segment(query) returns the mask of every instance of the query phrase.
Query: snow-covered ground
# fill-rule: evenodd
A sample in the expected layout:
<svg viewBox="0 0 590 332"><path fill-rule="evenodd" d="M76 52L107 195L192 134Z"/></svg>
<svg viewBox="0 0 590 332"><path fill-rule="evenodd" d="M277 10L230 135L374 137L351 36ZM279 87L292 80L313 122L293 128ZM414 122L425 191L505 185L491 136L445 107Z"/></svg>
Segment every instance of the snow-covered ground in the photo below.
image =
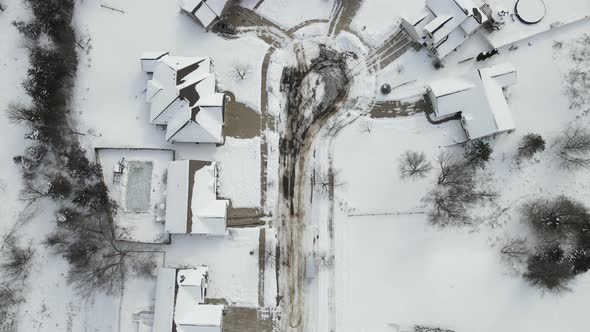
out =
<svg viewBox="0 0 590 332"><path fill-rule="evenodd" d="M305 0L305 4L298 0L269 0L262 3L260 7L258 7L257 12L266 18L277 23L284 28L289 29L303 22L314 20L326 20L330 17L335 1L333 0Z"/></svg>
<svg viewBox="0 0 590 332"><path fill-rule="evenodd" d="M590 175L586 172L566 172L559 168L552 142L568 124L588 122L579 110L572 110L563 85L564 75L573 68L569 55L570 41L590 30L588 19L517 42L515 51L505 50L486 62L462 61L490 47L487 37L502 45L546 30L555 21L566 23L588 15L588 2L546 0L550 11L541 25L520 30L521 24L510 23L504 32L488 35L480 32L445 60L445 68L435 70L428 52L411 50L379 72L366 74L353 89L354 96L388 100L417 99L428 81L449 76L460 76L475 69L509 61L518 69L518 83L506 91L518 130L495 139L493 159L480 174L499 195L496 208L507 210L492 222L485 217L495 213L493 205L477 211L483 222L474 228L441 230L428 225L422 198L433 187L435 172L420 180L401 179L398 173L399 156L408 149L424 151L432 162L440 150L460 150L453 146L462 129L456 121L434 127L420 114L405 118L356 121L329 140L323 135L315 147L314 163L306 169L325 171L331 161L337 177L334 216L330 216L327 197L315 198L308 211L304 250L328 256L335 253L335 266L320 270L316 281L307 281L305 326L311 331L396 331L391 323L406 326L419 323L466 331L494 332L498 331L575 332L585 330L584 305L590 290L590 275L582 275L572 284L573 292L556 296L533 289L500 260L498 244L508 236L526 235L518 216L518 206L524 199L569 194L582 200L590 194ZM232 201L234 207L263 208L268 215L275 212L279 191L279 133L284 123L284 96L279 90L282 67L297 63L293 51L286 47L275 52L268 67L268 113L278 120L278 128L268 128L264 138L239 139L228 137L223 146L166 143L163 130L148 124L144 90L147 78L140 70L139 57L145 51L168 51L176 55L212 57L218 90L232 92L238 101L261 113L261 71L269 46L252 33L227 40L205 31L179 10L176 1L112 0L107 4L124 12L102 8L103 2L76 1L74 25L78 32L80 61L71 108L85 148L91 157L95 147L173 149L177 159L217 160L219 167L219 195ZM121 297L98 296L85 302L66 282L67 263L47 250L42 241L54 228L54 206L45 202L38 207L38 212L20 231L23 243L32 243L36 253L24 300L19 310L19 331L136 331L148 331L155 279L130 278ZM211 277L209 298L225 299L231 305L258 307L260 302L259 229L231 230L226 237L174 236L170 246L157 246L163 266L180 268L209 265ZM365 57L369 49L359 43L362 39L375 48L397 29L401 15L410 15L424 6L424 0L364 0L350 27L361 40L344 32L334 44ZM1 109L14 101L27 101L20 86L28 67L26 49L11 22L29 15L20 0L0 0L8 8L0 14ZM17 199L21 177L11 158L25 150L24 129L0 120L4 141L0 153L0 231L10 226L23 207ZM338 4L337 0L265 0L255 12L287 29L307 21L329 20ZM521 136L530 132L540 133L548 142L547 151L519 164L514 160ZM264 277L262 299L266 306L275 306L277 291L275 268L267 262ZM328 23L314 23L295 33L295 39L326 34ZM266 188L261 186L261 152L268 153ZM395 86L411 82L383 97L376 91L384 82ZM244 80L236 80L232 69L243 64L251 70ZM266 229L267 248L276 246L275 229ZM330 243L326 219L333 218L335 242ZM371 121L370 133L359 128L363 121ZM259 1L249 0L242 3L252 10ZM273 226L280 223L271 216L266 220ZM510 7L514 0L498 0ZM266 201L261 202L261 192L266 189ZM269 151L260 151L264 142ZM565 42L557 48L553 41Z"/></svg>
<svg viewBox="0 0 590 332"><path fill-rule="evenodd" d="M484 63L448 61L447 67L438 71L418 64L428 62L425 54L410 52L382 72L379 80L398 82L395 66L404 63L403 81L425 82L436 77L461 74L479 67L509 61L518 69L518 83L508 90L509 102L517 127L515 133L502 135L493 141L493 160L480 175L499 195L497 208L487 207L476 212L480 217L476 228L439 230L428 224L426 215L406 215L397 213L422 212L427 208L421 200L434 185L433 173L426 179L414 181L400 178L398 168L400 155L407 150L425 151L432 162L440 149L460 151L455 147L447 147L453 130L429 125L422 114L403 119L373 120L374 128L371 134L362 134L353 126L343 130L334 143L334 166L343 185L336 188L336 286L337 331L396 331L391 323L406 327L418 323L444 327L459 331L577 331L585 328L586 322L579 317L590 288L590 274L580 275L572 285L573 291L562 295L546 294L528 284L500 259L498 244L508 237L528 236L519 219L519 206L524 200L567 194L582 200L590 194L589 175L583 171L572 173L559 168L553 143L559 134L571 123L588 123L578 110L570 110L563 82L564 75L574 66L569 59L568 41L581 37L590 27L589 22L540 35L520 43L517 50L503 53ZM530 132L540 133L548 142L548 149L531 160L517 164L515 158L520 138ZM505 208L506 212L493 219L494 211ZM556 48L553 41L565 41L563 48ZM455 59L460 59L462 54L454 54ZM362 148L351 150L353 144Z"/></svg>

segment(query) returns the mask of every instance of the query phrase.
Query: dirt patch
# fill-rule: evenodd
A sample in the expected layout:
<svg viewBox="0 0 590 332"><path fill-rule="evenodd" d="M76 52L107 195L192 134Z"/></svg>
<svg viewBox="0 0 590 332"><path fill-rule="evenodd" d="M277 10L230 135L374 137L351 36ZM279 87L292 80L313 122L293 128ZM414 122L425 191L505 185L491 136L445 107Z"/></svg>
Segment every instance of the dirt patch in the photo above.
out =
<svg viewBox="0 0 590 332"><path fill-rule="evenodd" d="M265 216L261 210L262 209L252 208L234 208L230 206L228 210L227 227L253 227L262 226L266 223L260 219Z"/></svg>
<svg viewBox="0 0 590 332"><path fill-rule="evenodd" d="M235 101L235 99L230 96L230 100L226 101L225 110L225 135L231 137L243 139L247 139L260 136L261 129L260 125L261 117L258 113L246 105Z"/></svg>
<svg viewBox="0 0 590 332"><path fill-rule="evenodd" d="M370 117L375 119L384 118L394 118L408 116L418 113L426 113L430 112L432 108L431 105L424 100L420 100L415 102L397 101L392 101L376 102L370 112Z"/></svg>
<svg viewBox="0 0 590 332"><path fill-rule="evenodd" d="M268 310L261 309L233 307L228 307L223 319L223 332L273 332L273 324L272 313L268 312Z"/></svg>

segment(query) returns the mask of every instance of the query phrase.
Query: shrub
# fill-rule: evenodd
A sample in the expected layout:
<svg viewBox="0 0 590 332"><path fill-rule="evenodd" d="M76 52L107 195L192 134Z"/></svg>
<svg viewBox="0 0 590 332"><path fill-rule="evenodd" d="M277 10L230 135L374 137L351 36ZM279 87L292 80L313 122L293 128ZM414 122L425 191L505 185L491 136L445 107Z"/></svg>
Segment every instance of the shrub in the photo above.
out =
<svg viewBox="0 0 590 332"><path fill-rule="evenodd" d="M69 180L62 175L56 175L51 181L49 185L48 192L48 196L53 199L62 199L67 198L70 194L72 190L72 186Z"/></svg>
<svg viewBox="0 0 590 332"><path fill-rule="evenodd" d="M588 228L590 224L590 216L587 209L584 205L565 196L560 196L552 200L544 200L540 199L529 202L524 205L523 213L526 221L543 237L558 241L575 240L571 238L582 230Z"/></svg>
<svg viewBox="0 0 590 332"><path fill-rule="evenodd" d="M546 248L540 248L540 250L528 259L527 271L524 276L527 281L532 285L552 292L559 293L570 290L567 286L574 276L570 266L565 258L565 254L562 248L557 245L553 245Z"/></svg>
<svg viewBox="0 0 590 332"><path fill-rule="evenodd" d="M522 138L518 153L520 158L529 158L533 157L536 153L544 151L546 146L546 142L541 135L531 133L526 135Z"/></svg>
<svg viewBox="0 0 590 332"><path fill-rule="evenodd" d="M470 142L465 145L465 156L466 164L472 167L477 168L485 168L485 165L489 160L493 151L489 143L479 140Z"/></svg>

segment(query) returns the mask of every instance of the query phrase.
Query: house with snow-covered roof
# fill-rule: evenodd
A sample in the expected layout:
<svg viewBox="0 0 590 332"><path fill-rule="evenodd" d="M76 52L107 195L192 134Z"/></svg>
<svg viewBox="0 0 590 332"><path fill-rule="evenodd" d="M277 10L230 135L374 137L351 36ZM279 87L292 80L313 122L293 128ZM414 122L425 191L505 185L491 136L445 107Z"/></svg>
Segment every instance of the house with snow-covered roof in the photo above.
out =
<svg viewBox="0 0 590 332"><path fill-rule="evenodd" d="M449 54L458 48L473 34L486 23L491 20L488 16L491 10L488 4L484 4L481 0L426 0L426 5L424 9L412 17L402 18L402 26L408 33L411 38L416 42L427 48L432 55L441 60Z"/></svg>
<svg viewBox="0 0 590 332"><path fill-rule="evenodd" d="M167 175L165 231L170 234L198 234L214 236L225 236L229 200L219 200L217 196L217 174L216 163L207 161L187 160L170 162Z"/></svg>
<svg viewBox="0 0 590 332"><path fill-rule="evenodd" d="M215 74L211 73L211 60L206 57L184 57L172 56L165 52L158 53L146 53L142 55L141 62L142 70L151 75L146 88L146 100L150 104L149 117L150 124L166 126L166 140L173 143L210 143L219 144L223 143L224 111L225 101L224 94L215 92Z"/></svg>
<svg viewBox="0 0 590 332"><path fill-rule="evenodd" d="M428 98L433 107L435 116L440 119L459 114L461 118L461 124L465 133L466 141L488 137L497 134L514 130L515 126L512 114L503 92L504 88L516 83L517 79L516 69L510 63L504 63L493 67L480 69L464 77L454 78L447 78L428 83Z"/></svg>
<svg viewBox="0 0 590 332"><path fill-rule="evenodd" d="M223 328L223 305L215 305L205 304L209 277L209 270L207 266L201 266L195 269L178 269L160 268L158 273L154 311L154 320L153 331L164 332L221 332Z"/></svg>
<svg viewBox="0 0 590 332"><path fill-rule="evenodd" d="M233 4L236 0L180 0L179 5L182 11L201 24L208 31L222 18L224 14Z"/></svg>

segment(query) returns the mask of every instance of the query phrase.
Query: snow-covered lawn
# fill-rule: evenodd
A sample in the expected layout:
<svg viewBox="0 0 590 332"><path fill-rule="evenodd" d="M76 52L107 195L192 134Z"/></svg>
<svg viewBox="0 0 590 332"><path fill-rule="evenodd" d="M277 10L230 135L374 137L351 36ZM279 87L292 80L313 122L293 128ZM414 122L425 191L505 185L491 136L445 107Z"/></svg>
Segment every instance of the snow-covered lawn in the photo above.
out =
<svg viewBox="0 0 590 332"><path fill-rule="evenodd" d="M537 331L555 331L572 332L586 329L586 321L581 317L590 287L590 275L581 276L574 285L576 291L560 296L549 294L543 295L539 289L532 288L520 278L507 273L507 267L501 262L497 248L491 247L488 232L470 233L465 230L439 231L426 223L424 216L382 217L342 217L337 224L337 241L345 242L337 248L337 276L336 295L338 303L338 331L355 331L394 332L387 324L396 323L402 326L410 326L417 323L450 328L457 331L506 332Z"/></svg>
<svg viewBox="0 0 590 332"><path fill-rule="evenodd" d="M269 0L263 2L261 6L257 9L257 12L266 18L277 23L284 28L289 29L297 25L306 21L322 19L326 20L330 17L334 4L335 0L307 0L303 1L299 0Z"/></svg>
<svg viewBox="0 0 590 332"><path fill-rule="evenodd" d="M503 53L484 63L449 61L447 67L437 71L419 66L421 53L409 53L381 73L379 80L397 80L394 67L401 62L409 69L402 74L405 80L417 79L419 83L444 75L458 75L477 68L507 61L511 61L518 70L518 83L507 91L509 102L518 129L513 133L501 135L491 142L494 152L486 170L479 172L479 178L498 194L497 205L475 209L476 226L460 229L438 229L428 224L427 216L422 214L408 215L399 213L427 211L428 207L421 199L434 187L436 169L426 179L414 180L400 179L398 167L400 155L407 150L424 151L432 162L440 149L462 153L460 147L450 147L453 135L452 122L439 127L428 124L422 115L399 119L375 120L372 134L362 134L354 125L344 130L335 141L334 166L343 185L336 189L336 319L338 331L396 331L391 324L399 324L405 328L417 323L439 326L459 331L544 331L572 332L585 329L586 321L581 318L586 297L590 290L590 274L579 275L572 284L572 292L561 295L546 294L526 283L522 277L501 260L499 245L509 237L530 236L520 219L519 205L528 199L566 194L588 204L584 198L590 194L589 175L586 171L569 172L560 168L553 142L569 124L588 123L578 110L570 110L562 76L572 69L568 46L570 41L581 36L590 26L589 22L538 36L521 44L517 51ZM548 141L547 150L531 160L518 164L515 158L521 137L530 132L539 133ZM554 40L565 41L563 48L554 48ZM507 210L497 218L490 218L502 207ZM352 144L364 148L351 150Z"/></svg>

